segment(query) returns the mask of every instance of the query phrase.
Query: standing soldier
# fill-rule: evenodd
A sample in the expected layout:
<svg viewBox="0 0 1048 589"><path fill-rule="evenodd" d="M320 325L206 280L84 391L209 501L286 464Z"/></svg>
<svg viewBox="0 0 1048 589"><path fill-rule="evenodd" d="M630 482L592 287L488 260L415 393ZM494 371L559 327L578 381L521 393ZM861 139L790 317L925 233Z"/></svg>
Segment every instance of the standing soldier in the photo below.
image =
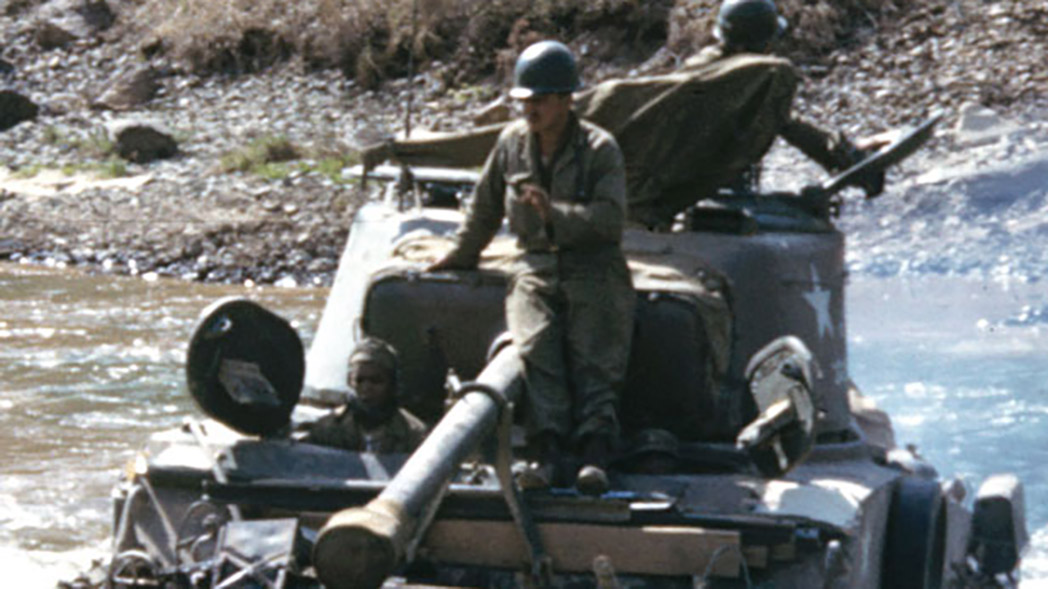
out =
<svg viewBox="0 0 1048 589"><path fill-rule="evenodd" d="M543 486L560 479L558 464L563 446L572 443L579 450L583 464L574 482L581 492L598 495L607 489L606 464L619 431L616 407L628 357L635 297L620 244L626 213L626 188L622 154L614 138L601 128L580 119L572 111L572 94L579 86L576 62L569 49L557 41L543 41L530 46L517 59L512 97L523 102L523 119L505 127L488 157L454 248L429 270L473 269L506 216L522 252L506 298L506 321L524 362L530 409L529 441L538 458L517 479L523 487Z"/></svg>
<svg viewBox="0 0 1048 589"><path fill-rule="evenodd" d="M397 399L397 383L398 361L396 352L386 342L369 337L358 344L349 357L349 374L347 380L353 392L347 405L333 414L320 419L310 428L303 442L355 451L366 451L378 453L408 453L414 451L426 435L426 425L405 409L399 407Z"/></svg>

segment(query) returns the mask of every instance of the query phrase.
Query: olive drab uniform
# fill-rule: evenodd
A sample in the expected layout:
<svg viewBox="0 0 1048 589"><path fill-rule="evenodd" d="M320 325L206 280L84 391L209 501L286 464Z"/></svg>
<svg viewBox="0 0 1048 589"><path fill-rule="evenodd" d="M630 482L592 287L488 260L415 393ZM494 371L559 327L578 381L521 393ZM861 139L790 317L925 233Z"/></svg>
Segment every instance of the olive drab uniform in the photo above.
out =
<svg viewBox="0 0 1048 589"><path fill-rule="evenodd" d="M648 225L663 225L684 208L728 186L764 156L776 136L781 136L827 169L835 171L853 164L855 156L842 136L828 133L792 116L791 107L800 76L787 59L762 54L744 53L727 55L718 47L709 47L674 72L663 75L607 81L575 96L575 113L609 131L621 147L627 169L629 219ZM408 164L427 165L477 166L491 148L503 126L494 125L463 133L427 139L403 141L387 146L386 155Z"/></svg>
<svg viewBox="0 0 1048 589"><path fill-rule="evenodd" d="M343 407L334 413L318 420L308 431L302 441L307 443L356 451L367 451L377 453L412 453L426 436L426 427L424 423L405 409L397 409L390 418L370 428L364 428L349 407Z"/></svg>
<svg viewBox="0 0 1048 589"><path fill-rule="evenodd" d="M524 361L531 413L530 426L533 433L553 432L565 439L572 435L581 438L590 434L618 435L617 397L625 376L635 302L629 271L619 245L625 221L626 191L622 155L611 134L572 115L561 144L547 165L541 159L537 139L520 120L504 128L484 167L454 249L449 255L457 267L473 267L505 218L522 251L510 281L506 302L506 322ZM539 184L551 197L551 215L547 225L532 207L518 200L519 181Z"/></svg>

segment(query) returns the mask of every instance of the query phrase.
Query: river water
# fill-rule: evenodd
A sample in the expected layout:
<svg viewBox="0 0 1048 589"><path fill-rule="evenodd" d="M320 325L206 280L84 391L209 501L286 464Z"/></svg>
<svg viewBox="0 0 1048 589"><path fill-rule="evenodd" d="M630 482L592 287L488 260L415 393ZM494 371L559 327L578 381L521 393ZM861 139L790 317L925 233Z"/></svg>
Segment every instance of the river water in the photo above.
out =
<svg viewBox="0 0 1048 589"><path fill-rule="evenodd" d="M122 468L151 433L176 425L197 410L186 392L182 366L189 336L201 308L223 296L249 296L289 319L308 345L322 309L326 289L236 288L130 278L95 277L68 270L0 264L0 569L20 587L53 587L56 580L71 577L103 552L111 523L109 493ZM995 472L1014 471L1024 479L1032 547L1025 562L1024 587L1048 586L1048 452L1048 323L1020 320L1025 309L1046 307L1040 284L971 281L963 278L918 277L885 279L853 278L847 302L852 376L862 389L893 416L899 443L915 443L944 476L960 476L972 495L979 481Z"/></svg>

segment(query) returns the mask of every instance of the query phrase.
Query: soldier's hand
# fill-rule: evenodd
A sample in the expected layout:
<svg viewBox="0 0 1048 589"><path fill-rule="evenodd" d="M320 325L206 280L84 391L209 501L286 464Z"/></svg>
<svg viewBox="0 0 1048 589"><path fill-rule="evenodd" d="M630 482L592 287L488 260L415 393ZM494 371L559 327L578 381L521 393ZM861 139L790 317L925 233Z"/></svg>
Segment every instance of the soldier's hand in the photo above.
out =
<svg viewBox="0 0 1048 589"><path fill-rule="evenodd" d="M540 217L544 222L548 222L551 214L551 209L550 198L547 192L537 185L529 183L521 185L520 198L522 202L534 208Z"/></svg>
<svg viewBox="0 0 1048 589"><path fill-rule="evenodd" d="M896 140L901 133L897 130L893 130L881 133L862 138L855 141L855 148L867 155L872 154Z"/></svg>
<svg viewBox="0 0 1048 589"><path fill-rule="evenodd" d="M852 146L853 159L852 166L875 154L882 148L890 144L897 136L896 131L889 131L857 140ZM874 198L883 193L885 184L885 170L880 170L873 172L869 172L858 177L853 184L863 190L866 198Z"/></svg>

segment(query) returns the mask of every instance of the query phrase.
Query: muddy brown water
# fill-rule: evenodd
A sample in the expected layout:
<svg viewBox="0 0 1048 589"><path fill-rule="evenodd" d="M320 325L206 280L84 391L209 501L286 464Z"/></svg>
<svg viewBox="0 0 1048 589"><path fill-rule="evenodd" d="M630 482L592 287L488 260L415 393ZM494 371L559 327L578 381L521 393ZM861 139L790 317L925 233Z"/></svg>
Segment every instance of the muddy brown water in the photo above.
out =
<svg viewBox="0 0 1048 589"><path fill-rule="evenodd" d="M53 587L56 580L70 578L101 554L110 531L110 491L121 470L151 433L180 424L184 417L198 411L186 390L183 367L188 341L200 311L217 298L247 295L290 320L307 344L319 317L327 289L250 288L206 285L178 281L86 275L78 271L0 264L0 565L23 587Z"/></svg>

